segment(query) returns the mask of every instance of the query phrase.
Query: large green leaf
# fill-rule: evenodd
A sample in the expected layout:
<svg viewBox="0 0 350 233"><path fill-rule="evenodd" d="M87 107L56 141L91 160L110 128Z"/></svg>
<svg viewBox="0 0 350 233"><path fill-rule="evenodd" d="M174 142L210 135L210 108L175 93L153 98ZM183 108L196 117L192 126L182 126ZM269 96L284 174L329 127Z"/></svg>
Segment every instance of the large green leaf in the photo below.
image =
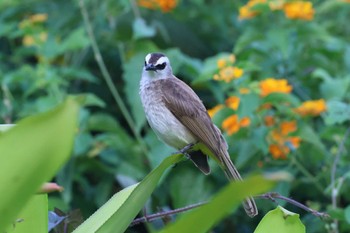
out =
<svg viewBox="0 0 350 233"><path fill-rule="evenodd" d="M163 233L179 233L177 232L186 233L194 233L207 232L217 223L227 215L235 208L240 205L241 201L246 197L252 195L258 194L267 191L273 187L273 182L265 180L260 176L256 176L250 178L243 182L232 182L228 185L222 190L207 204L191 212L186 214L182 217L176 222L170 225L160 232Z"/></svg>
<svg viewBox="0 0 350 233"><path fill-rule="evenodd" d="M46 233L48 230L48 201L47 194L36 194L30 199L23 209L18 215L12 224L12 226L8 227L6 233Z"/></svg>
<svg viewBox="0 0 350 233"><path fill-rule="evenodd" d="M45 182L51 179L57 171L69 157L72 146L75 133L77 129L77 121L78 105L73 100L69 100L52 111L27 118L21 121L15 126L0 136L0 149L1 153L0 160L0 186L3 190L0 194L0 233L14 221L18 213L40 187Z"/></svg>
<svg viewBox="0 0 350 233"><path fill-rule="evenodd" d="M167 158L155 169L148 175L147 175L143 181L138 184L129 187L116 194L104 205L74 231L74 233L107 232L121 233L124 232L138 213L143 207L155 188L161 176L168 167L178 162L183 158L183 154L176 154Z"/></svg>
<svg viewBox="0 0 350 233"><path fill-rule="evenodd" d="M268 212L261 221L254 232L255 233L270 233L273 228L273 232L284 233L304 233L306 232L305 227L302 223L299 218L299 214L296 214L287 210L280 206L277 207L277 208L273 210Z"/></svg>

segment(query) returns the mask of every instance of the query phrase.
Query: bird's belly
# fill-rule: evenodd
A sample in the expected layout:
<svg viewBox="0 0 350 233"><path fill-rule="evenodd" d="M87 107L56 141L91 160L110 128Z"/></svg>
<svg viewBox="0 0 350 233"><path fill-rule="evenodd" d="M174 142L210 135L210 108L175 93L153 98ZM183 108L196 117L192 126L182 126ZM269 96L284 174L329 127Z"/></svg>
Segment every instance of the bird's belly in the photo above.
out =
<svg viewBox="0 0 350 233"><path fill-rule="evenodd" d="M146 116L149 123L152 128L157 135L159 139L163 141L170 146L177 149L181 149L190 143L196 142L195 138L189 130L163 105L160 102L156 105L150 105L146 111Z"/></svg>

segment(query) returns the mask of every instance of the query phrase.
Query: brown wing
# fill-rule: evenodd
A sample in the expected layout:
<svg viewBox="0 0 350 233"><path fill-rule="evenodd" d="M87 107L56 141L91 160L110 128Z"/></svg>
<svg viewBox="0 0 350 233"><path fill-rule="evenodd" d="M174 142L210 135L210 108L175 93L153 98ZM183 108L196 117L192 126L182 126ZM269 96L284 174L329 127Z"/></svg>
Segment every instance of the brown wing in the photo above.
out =
<svg viewBox="0 0 350 233"><path fill-rule="evenodd" d="M163 93L163 100L168 109L172 112L177 119L190 130L191 133L197 137L199 141L206 145L217 157L220 153L220 149L223 145L221 133L213 124L203 104L199 98L191 88L186 84L180 80L175 77L173 78L163 79L156 81L160 83L161 89Z"/></svg>

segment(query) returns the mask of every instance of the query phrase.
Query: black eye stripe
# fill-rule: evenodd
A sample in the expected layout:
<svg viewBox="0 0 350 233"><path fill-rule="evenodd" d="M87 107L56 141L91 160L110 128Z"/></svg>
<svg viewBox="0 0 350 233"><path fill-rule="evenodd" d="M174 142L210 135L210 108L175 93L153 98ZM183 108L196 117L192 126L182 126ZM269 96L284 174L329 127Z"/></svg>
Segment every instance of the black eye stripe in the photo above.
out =
<svg viewBox="0 0 350 233"><path fill-rule="evenodd" d="M164 61L164 63L156 65L156 69L158 70L162 70L166 67L166 63Z"/></svg>

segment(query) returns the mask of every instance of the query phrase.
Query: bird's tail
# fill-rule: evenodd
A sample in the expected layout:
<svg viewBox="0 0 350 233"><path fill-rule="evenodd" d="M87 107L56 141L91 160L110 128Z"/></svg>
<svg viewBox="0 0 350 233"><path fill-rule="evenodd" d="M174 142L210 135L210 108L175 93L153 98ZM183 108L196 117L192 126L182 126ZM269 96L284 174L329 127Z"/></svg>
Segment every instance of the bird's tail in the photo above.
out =
<svg viewBox="0 0 350 233"><path fill-rule="evenodd" d="M226 175L229 180L232 180L241 181L242 179L238 171L232 162L230 158L228 153L225 151L222 156L223 168ZM253 217L257 215L258 214L258 210L255 203L254 199L251 197L247 197L243 202L243 206L248 216Z"/></svg>

